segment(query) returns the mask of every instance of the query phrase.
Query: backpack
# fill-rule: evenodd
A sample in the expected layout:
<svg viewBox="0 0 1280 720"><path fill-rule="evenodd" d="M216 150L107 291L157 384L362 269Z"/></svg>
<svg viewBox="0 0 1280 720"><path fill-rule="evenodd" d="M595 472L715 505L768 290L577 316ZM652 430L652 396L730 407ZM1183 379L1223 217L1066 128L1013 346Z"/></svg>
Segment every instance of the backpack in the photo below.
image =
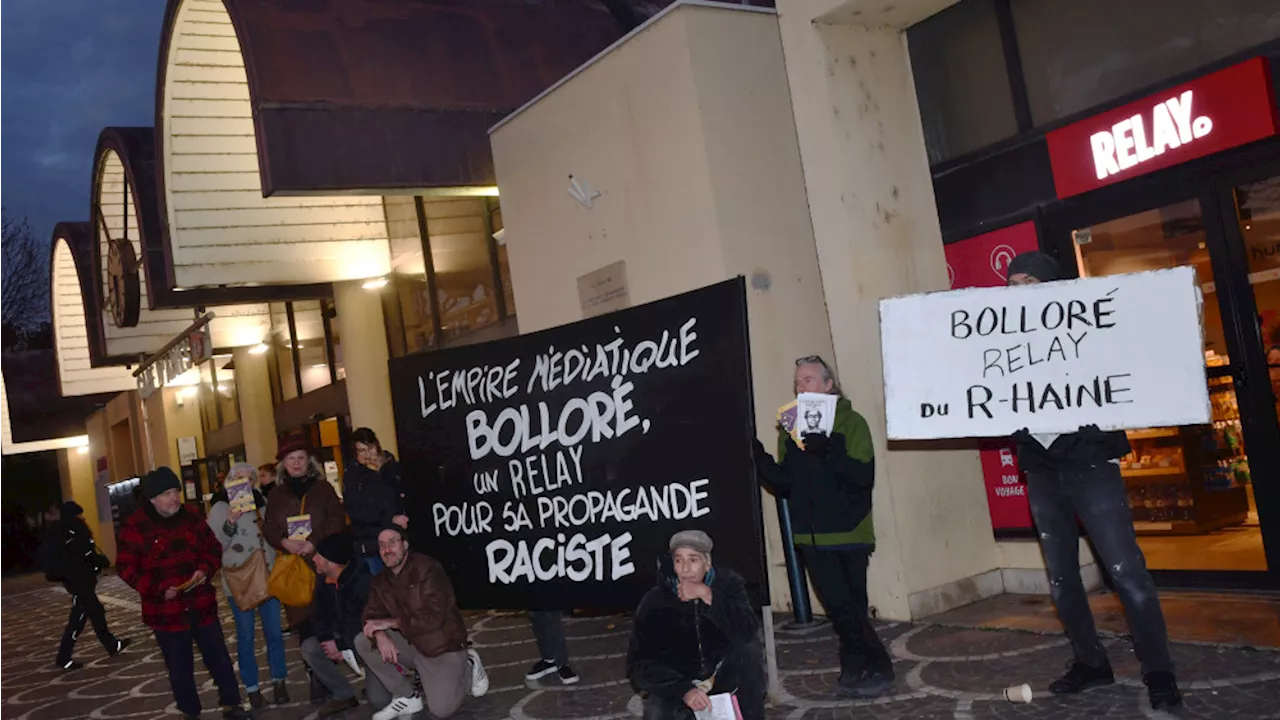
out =
<svg viewBox="0 0 1280 720"><path fill-rule="evenodd" d="M59 527L55 527L46 532L39 547L38 560L41 567L45 572L46 579L53 582L58 582L64 580L65 564L65 557L62 534Z"/></svg>

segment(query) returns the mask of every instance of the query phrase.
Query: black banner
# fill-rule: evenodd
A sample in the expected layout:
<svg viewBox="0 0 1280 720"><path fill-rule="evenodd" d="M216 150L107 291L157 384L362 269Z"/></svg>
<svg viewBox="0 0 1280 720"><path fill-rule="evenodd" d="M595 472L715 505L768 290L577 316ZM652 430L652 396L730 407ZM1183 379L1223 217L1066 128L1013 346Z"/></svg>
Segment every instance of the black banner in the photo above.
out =
<svg viewBox="0 0 1280 720"><path fill-rule="evenodd" d="M753 418L744 284L740 278L667 299L529 335L392 359L390 369L403 477L409 506L411 544L445 564L463 608L549 609L633 607L654 581L655 561L674 532L692 527L707 531L715 541L714 560L743 574L759 604L768 601L759 499L752 461Z"/></svg>

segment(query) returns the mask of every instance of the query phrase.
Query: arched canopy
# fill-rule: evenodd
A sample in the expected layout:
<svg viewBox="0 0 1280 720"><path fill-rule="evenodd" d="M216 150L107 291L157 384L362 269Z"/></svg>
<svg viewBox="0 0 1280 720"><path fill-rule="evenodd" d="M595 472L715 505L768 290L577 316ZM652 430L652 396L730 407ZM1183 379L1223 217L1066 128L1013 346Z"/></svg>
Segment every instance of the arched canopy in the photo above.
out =
<svg viewBox="0 0 1280 720"><path fill-rule="evenodd" d="M89 323L88 318L98 316L98 284L94 269L91 224L64 222L55 227L51 242L50 293L58 383L62 396L82 395L129 390L135 386L131 373L121 367L101 367L109 361L105 356L105 343L100 322Z"/></svg>

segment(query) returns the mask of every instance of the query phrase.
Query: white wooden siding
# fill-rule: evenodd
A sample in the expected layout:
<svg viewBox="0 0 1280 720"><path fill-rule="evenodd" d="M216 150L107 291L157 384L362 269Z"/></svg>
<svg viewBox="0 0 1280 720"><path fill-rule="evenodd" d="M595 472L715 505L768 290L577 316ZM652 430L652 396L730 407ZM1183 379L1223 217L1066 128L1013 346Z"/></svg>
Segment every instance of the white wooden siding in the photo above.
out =
<svg viewBox="0 0 1280 720"><path fill-rule="evenodd" d="M483 199L473 198L424 199L424 207L436 273L442 275L489 265L488 247L484 221L485 204Z"/></svg>
<svg viewBox="0 0 1280 720"><path fill-rule="evenodd" d="M179 8L168 56L164 94L164 132L163 143L166 201L176 283L180 287L249 283L270 284L329 282L379 276L390 271L390 249L380 196L305 197L263 198L248 85L239 43L221 0L185 0Z"/></svg>
<svg viewBox="0 0 1280 720"><path fill-rule="evenodd" d="M91 368L84 302L71 250L65 239L56 237L51 275L52 309L56 353L62 396L73 396L107 392L117 392L133 389L136 385L130 371L122 367Z"/></svg>

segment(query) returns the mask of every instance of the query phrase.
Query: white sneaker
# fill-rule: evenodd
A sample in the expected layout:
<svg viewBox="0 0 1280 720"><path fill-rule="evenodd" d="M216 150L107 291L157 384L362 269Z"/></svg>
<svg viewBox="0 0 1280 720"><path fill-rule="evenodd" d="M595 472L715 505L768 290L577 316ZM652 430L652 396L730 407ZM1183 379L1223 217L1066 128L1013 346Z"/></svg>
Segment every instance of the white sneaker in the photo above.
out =
<svg viewBox="0 0 1280 720"><path fill-rule="evenodd" d="M410 717L423 709L424 705L421 696L415 695L407 698L395 698L386 706L372 715L372 720L393 720L397 718Z"/></svg>
<svg viewBox="0 0 1280 720"><path fill-rule="evenodd" d="M490 686L490 682L486 671L479 655L474 649L469 648L467 652L470 675L470 692L473 697L481 697L486 694Z"/></svg>

